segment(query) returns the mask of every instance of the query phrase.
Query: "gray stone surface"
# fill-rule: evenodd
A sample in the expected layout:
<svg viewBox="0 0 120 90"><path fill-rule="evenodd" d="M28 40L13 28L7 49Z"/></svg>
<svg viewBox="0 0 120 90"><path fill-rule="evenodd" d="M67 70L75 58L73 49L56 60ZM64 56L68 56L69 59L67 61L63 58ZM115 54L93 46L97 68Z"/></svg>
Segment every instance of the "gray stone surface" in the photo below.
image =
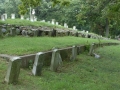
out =
<svg viewBox="0 0 120 90"><path fill-rule="evenodd" d="M12 28L10 31L10 35L13 36L17 35L16 34L16 28Z"/></svg>
<svg viewBox="0 0 120 90"><path fill-rule="evenodd" d="M70 58L71 61L74 61L76 59L77 53L77 46L73 46L72 49L72 56Z"/></svg>
<svg viewBox="0 0 120 90"><path fill-rule="evenodd" d="M57 50L59 49L54 49L52 53L51 63L50 70L53 71L57 71L58 69L62 64L62 59L59 51Z"/></svg>
<svg viewBox="0 0 120 90"><path fill-rule="evenodd" d="M9 83L14 83L15 85L18 81L19 74L20 72L21 58L17 57L12 57L9 62L7 73L5 79L5 83L6 81L9 85Z"/></svg>
<svg viewBox="0 0 120 90"><path fill-rule="evenodd" d="M89 55L93 55L94 51L94 44L95 43L91 44L89 52Z"/></svg>
<svg viewBox="0 0 120 90"><path fill-rule="evenodd" d="M43 65L44 59L44 53L42 52L40 52L36 54L35 59L33 66L32 72L34 76L35 75L36 77L36 75L39 76L41 75Z"/></svg>

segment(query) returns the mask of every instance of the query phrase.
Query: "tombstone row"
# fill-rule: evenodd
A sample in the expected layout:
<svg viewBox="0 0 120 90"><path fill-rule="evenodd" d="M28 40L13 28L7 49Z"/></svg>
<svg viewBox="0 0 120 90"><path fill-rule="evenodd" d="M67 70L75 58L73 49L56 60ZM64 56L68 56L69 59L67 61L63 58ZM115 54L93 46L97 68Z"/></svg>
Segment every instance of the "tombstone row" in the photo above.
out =
<svg viewBox="0 0 120 90"><path fill-rule="evenodd" d="M63 57L62 51L64 51L64 49L54 49L52 51L44 52L39 52L35 54L34 58L34 62L32 71L33 75L38 76L40 76L42 72L43 64L44 66L45 62L49 60L51 62L47 64L50 64L50 69L51 71L55 71L55 73L62 64L65 57L66 58L64 55ZM20 73L20 69L22 65L22 59L24 62L24 58L26 57L22 56L17 56L19 57L13 57L9 59L9 63L7 73L5 77L5 82L10 83L15 83L19 80L18 79ZM76 59L77 53L77 47L75 46L68 48L65 49L66 50L66 55L67 57L69 56L69 61L74 61ZM67 50L72 51L69 53L67 53L68 52ZM46 56L47 54L49 57L48 59ZM71 54L69 55L67 54Z"/></svg>
<svg viewBox="0 0 120 90"><path fill-rule="evenodd" d="M106 46L107 45L119 45L116 43L105 43L101 44L92 44L90 47L91 48L86 48L89 46L82 45L84 46L75 46L62 49L56 49L56 48L51 51L43 52L39 52L34 55L35 54L31 55L21 56L12 57L9 59L9 63L7 73L5 77L5 82L10 83L17 83L18 81L19 76L20 72L20 68L24 66L24 67L28 67L29 60L33 59L33 65L32 74L35 76L40 76L42 73L42 69L44 65L48 65L50 66L50 70L56 72L62 65L64 60L72 61L76 60L76 56L88 49L89 49L89 55L92 55L94 49L104 45Z"/></svg>

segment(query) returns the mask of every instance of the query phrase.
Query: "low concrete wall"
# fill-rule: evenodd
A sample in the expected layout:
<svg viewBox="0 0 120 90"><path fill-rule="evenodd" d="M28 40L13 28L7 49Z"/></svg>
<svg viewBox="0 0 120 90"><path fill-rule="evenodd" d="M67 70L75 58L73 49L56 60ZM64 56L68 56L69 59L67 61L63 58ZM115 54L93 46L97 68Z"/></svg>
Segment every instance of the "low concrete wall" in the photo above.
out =
<svg viewBox="0 0 120 90"><path fill-rule="evenodd" d="M9 66L7 74L8 74L6 77L7 77L7 81L6 79L4 80L8 83L13 83L15 79L15 83L18 79L18 78L20 71L17 73L17 77L16 79L12 78L11 77L10 75L9 77L9 73L12 75L13 75L9 68L13 67L17 67L17 70L21 69L20 68L20 66L23 68L29 68L29 62L31 61L32 66L33 64L36 66L33 66L37 68L37 73L39 73L39 72L40 71L40 73L40 74L37 75L40 75L41 73L42 69L42 66L51 66L52 68L51 63L57 68L57 66L55 64L59 65L59 61L56 63L51 62L59 59L61 61L72 61L76 59L76 56L86 51L87 49L87 52L90 48L90 45L78 45L76 46L69 47L58 49L53 50L49 51L43 52L42 53L43 56L41 56L43 60L42 61L41 63L41 60L38 55L37 57L35 56L39 54L37 53L38 54L33 54L21 56L13 56L2 54L0 54L0 57L4 58L11 61L10 63L9 61ZM104 43L102 44L94 44L95 48L94 46L94 49L102 46L117 45L119 44L115 43ZM36 61L37 63L39 59L41 65L39 66L39 64L40 63L36 64L34 63L36 62L33 61L38 60ZM19 67L18 67L14 64L13 63L16 63L17 62L17 64L20 65ZM15 76L15 74L14 69L12 68L14 70L12 70ZM54 69L51 70L56 71L57 69L54 70ZM15 60L13 58L16 57L18 58L15 58ZM40 69L40 70L39 70L39 68L40 67ZM16 62L13 62L15 61L16 61ZM56 50L58 51L55 51ZM12 66L13 65L15 66Z"/></svg>

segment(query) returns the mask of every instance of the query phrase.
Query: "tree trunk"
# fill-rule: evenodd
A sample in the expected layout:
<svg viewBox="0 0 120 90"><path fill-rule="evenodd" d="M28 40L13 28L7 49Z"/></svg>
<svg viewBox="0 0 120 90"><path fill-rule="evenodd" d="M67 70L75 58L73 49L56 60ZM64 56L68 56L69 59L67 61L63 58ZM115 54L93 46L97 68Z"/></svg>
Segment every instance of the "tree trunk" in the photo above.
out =
<svg viewBox="0 0 120 90"><path fill-rule="evenodd" d="M107 17L106 19L106 36L108 39L109 35L109 21Z"/></svg>

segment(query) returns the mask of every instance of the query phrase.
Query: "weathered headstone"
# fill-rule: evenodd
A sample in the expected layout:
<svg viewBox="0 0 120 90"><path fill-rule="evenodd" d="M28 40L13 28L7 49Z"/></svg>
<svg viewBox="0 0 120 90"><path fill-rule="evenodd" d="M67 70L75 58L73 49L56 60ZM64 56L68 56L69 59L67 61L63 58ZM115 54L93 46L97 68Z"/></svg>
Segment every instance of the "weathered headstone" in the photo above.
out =
<svg viewBox="0 0 120 90"><path fill-rule="evenodd" d="M54 49L52 53L52 56L50 69L52 71L57 71L60 66L62 63L62 59L59 51L57 50L59 49Z"/></svg>
<svg viewBox="0 0 120 90"><path fill-rule="evenodd" d="M5 34L7 31L5 27L7 26L2 26L2 30L1 28L3 34Z"/></svg>
<svg viewBox="0 0 120 90"><path fill-rule="evenodd" d="M73 30L76 30L76 26L73 26Z"/></svg>
<svg viewBox="0 0 120 90"><path fill-rule="evenodd" d="M4 21L5 21L5 15L1 15L1 20Z"/></svg>
<svg viewBox="0 0 120 90"><path fill-rule="evenodd" d="M7 13L2 14L6 17L4 18L7 19Z"/></svg>
<svg viewBox="0 0 120 90"><path fill-rule="evenodd" d="M65 24L64 22L64 27L67 28L68 27L66 22Z"/></svg>
<svg viewBox="0 0 120 90"><path fill-rule="evenodd" d="M16 34L16 28L12 27L14 28L11 28L10 33L11 36L15 36Z"/></svg>
<svg viewBox="0 0 120 90"><path fill-rule="evenodd" d="M24 15L21 15L21 20L24 20Z"/></svg>
<svg viewBox="0 0 120 90"><path fill-rule="evenodd" d="M60 23L56 22L56 26L57 25Z"/></svg>
<svg viewBox="0 0 120 90"><path fill-rule="evenodd" d="M5 82L9 83L7 84L11 83L16 84L18 81L19 73L20 73L21 59L18 57L12 57L9 62L7 73L5 78Z"/></svg>
<svg viewBox="0 0 120 90"><path fill-rule="evenodd" d="M26 30L22 30L22 35L24 36L28 36L27 33L27 31Z"/></svg>
<svg viewBox="0 0 120 90"><path fill-rule="evenodd" d="M32 72L34 76L35 75L36 77L36 75L39 76L41 75L42 67L43 67L44 57L44 53L42 52L40 52L36 54L35 59L33 66Z"/></svg>
<svg viewBox="0 0 120 90"><path fill-rule="evenodd" d="M95 43L91 44L89 52L89 55L93 55L95 46L94 45L94 44Z"/></svg>
<svg viewBox="0 0 120 90"><path fill-rule="evenodd" d="M0 37L3 37L2 30L2 25L0 25Z"/></svg>
<svg viewBox="0 0 120 90"><path fill-rule="evenodd" d="M74 61L76 59L77 53L77 46L73 46L72 49L72 56L70 58L71 61Z"/></svg>
<svg viewBox="0 0 120 90"><path fill-rule="evenodd" d="M34 20L34 15L31 15L30 17L30 21L33 22Z"/></svg>
<svg viewBox="0 0 120 90"><path fill-rule="evenodd" d="M54 20L53 18L51 23L54 25L55 23L55 18Z"/></svg>
<svg viewBox="0 0 120 90"><path fill-rule="evenodd" d="M16 28L16 34L19 35L20 33L20 29L18 28Z"/></svg>
<svg viewBox="0 0 120 90"><path fill-rule="evenodd" d="M15 19L15 14L11 14L11 19Z"/></svg>
<svg viewBox="0 0 120 90"><path fill-rule="evenodd" d="M26 18L26 20L29 20L29 18Z"/></svg>
<svg viewBox="0 0 120 90"><path fill-rule="evenodd" d="M34 21L37 21L37 19L38 18L34 17Z"/></svg>

